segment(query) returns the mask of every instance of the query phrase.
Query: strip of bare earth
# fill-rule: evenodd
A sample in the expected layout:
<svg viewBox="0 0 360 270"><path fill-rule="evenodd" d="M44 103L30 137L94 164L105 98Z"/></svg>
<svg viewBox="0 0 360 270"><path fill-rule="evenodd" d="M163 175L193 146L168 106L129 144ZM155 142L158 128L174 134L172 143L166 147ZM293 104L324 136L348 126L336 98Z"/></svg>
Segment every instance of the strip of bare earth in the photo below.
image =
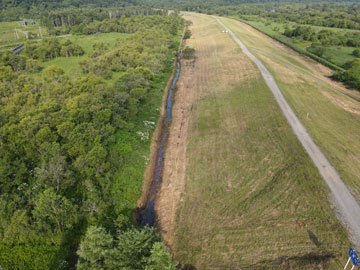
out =
<svg viewBox="0 0 360 270"><path fill-rule="evenodd" d="M352 242L357 249L360 250L360 207L343 182L336 171L331 165L323 154L311 138L304 127L294 113L283 96L273 77L263 64L253 55L231 30L224 25L217 17L216 19L230 34L235 41L241 48L244 54L245 54L256 64L267 84L271 90L282 111L292 128L294 132L313 161L321 174L330 188L332 197L332 202L336 207L342 223L348 231Z"/></svg>

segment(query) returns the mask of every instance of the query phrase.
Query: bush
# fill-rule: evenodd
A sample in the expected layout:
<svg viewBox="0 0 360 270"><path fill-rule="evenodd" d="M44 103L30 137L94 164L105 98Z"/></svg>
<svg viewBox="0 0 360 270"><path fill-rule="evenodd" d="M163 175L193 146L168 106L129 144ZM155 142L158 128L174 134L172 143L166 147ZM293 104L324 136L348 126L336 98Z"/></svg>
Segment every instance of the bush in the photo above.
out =
<svg viewBox="0 0 360 270"><path fill-rule="evenodd" d="M189 59L193 58L195 53L195 49L193 48L186 47L183 51L183 58L185 59Z"/></svg>
<svg viewBox="0 0 360 270"><path fill-rule="evenodd" d="M325 53L326 55L327 49L327 48L323 46L319 45L321 44L312 43L312 45L307 49L312 53L313 53L318 56L320 57L324 56Z"/></svg>
<svg viewBox="0 0 360 270"><path fill-rule="evenodd" d="M184 39L189 39L192 35L191 31L188 29L187 29L184 35Z"/></svg>
<svg viewBox="0 0 360 270"><path fill-rule="evenodd" d="M353 49L352 55L356 57L360 57L360 49L355 49L354 51Z"/></svg>
<svg viewBox="0 0 360 270"><path fill-rule="evenodd" d="M30 59L29 58L26 62L26 71L30 72L31 73L36 73L40 71L41 69L41 68L38 64L36 60Z"/></svg>
<svg viewBox="0 0 360 270"><path fill-rule="evenodd" d="M67 263L65 260L68 254L62 254L59 251L60 248L56 246L47 246L43 245L39 246L26 246L18 245L13 247L4 245L0 245L0 265L2 269L21 270L46 270L51 269L58 270L62 270L67 268Z"/></svg>

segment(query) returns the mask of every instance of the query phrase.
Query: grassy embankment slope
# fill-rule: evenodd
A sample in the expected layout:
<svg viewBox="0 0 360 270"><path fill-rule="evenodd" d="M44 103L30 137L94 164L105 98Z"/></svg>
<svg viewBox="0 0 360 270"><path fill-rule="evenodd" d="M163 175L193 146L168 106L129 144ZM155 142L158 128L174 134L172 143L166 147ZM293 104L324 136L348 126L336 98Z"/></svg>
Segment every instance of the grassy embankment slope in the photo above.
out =
<svg viewBox="0 0 360 270"><path fill-rule="evenodd" d="M166 150L163 181L157 206L159 213L159 222L166 240L171 246L177 260L191 269L315 269L319 268L334 269L340 267L339 260L345 258L349 243L342 227L336 219L327 199L326 188L321 177L290 128L256 67L241 51L228 34L222 33L220 25L210 16L187 13L184 18L193 22L191 29L193 36L186 44L196 50L195 62L184 60L176 95L168 146ZM169 215L177 208L174 218L163 216L164 211ZM168 202L177 201L176 207ZM185 146L180 145L182 139Z"/></svg>
<svg viewBox="0 0 360 270"><path fill-rule="evenodd" d="M246 20L247 23L263 32L275 37L285 40L289 43L304 49L312 44L312 42L289 38L281 34L285 31L286 26L291 28L295 28L298 26L308 26L315 30L316 32L320 32L322 30L327 30L341 34L345 32L352 33L360 33L359 30L346 29L326 27L310 25L304 25L293 22L279 23L274 21L260 20L256 21L250 20ZM328 49L324 54L323 59L332 59L331 62L341 67L346 63L356 58L352 53L355 48L354 47L340 46L329 46L325 47Z"/></svg>
<svg viewBox="0 0 360 270"><path fill-rule="evenodd" d="M250 48L256 48L275 56L280 59L300 69L306 68L307 72L324 81L328 82L328 86L319 82L301 73L290 68L282 62L255 51L252 52L263 61L266 66L273 75L277 82L286 99L298 117L304 125L316 143L339 173L344 182L348 185L351 191L358 201L360 200L360 102L337 91L333 87L342 87L324 76L330 74L330 70L315 62L298 54L268 37L245 24L231 19L222 19L225 24ZM351 91L344 88L341 90L358 98L360 97L359 92L355 91Z"/></svg>

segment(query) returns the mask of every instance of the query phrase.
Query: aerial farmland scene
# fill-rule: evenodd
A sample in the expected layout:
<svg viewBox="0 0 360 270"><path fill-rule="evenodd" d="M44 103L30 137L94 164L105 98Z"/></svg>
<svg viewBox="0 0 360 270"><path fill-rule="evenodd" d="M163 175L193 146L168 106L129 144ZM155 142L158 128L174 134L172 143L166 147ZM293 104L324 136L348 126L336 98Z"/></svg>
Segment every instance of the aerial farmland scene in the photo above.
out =
<svg viewBox="0 0 360 270"><path fill-rule="evenodd" d="M360 2L356 0L31 0L1 0L0 5L0 270L263 270L315 270L358 269L360 250Z"/></svg>

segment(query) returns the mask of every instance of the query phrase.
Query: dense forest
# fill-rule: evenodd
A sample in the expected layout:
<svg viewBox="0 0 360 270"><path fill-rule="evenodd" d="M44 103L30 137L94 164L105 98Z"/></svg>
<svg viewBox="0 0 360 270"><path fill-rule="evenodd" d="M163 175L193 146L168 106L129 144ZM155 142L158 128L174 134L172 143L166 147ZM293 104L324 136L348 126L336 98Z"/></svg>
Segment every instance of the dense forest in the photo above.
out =
<svg viewBox="0 0 360 270"><path fill-rule="evenodd" d="M149 138L155 126L164 85L169 77L183 27L183 20L174 13L169 16L152 15L148 16L138 15L103 20L63 26L79 35L90 35L113 32L129 34L117 41L113 47L101 42L94 43L91 55L86 56L81 62L82 77L73 76L54 64L42 69L41 64L59 58L69 59L84 55L85 51L80 45L68 39L46 38L40 41L28 41L23 52L19 56L7 51L0 54L0 62L0 186L0 266L4 269L67 269L77 263L75 254L79 243L77 269L175 269L175 265L157 233L152 229L134 227L132 217L141 191L142 175L147 160L136 152L149 154ZM64 27L53 25L54 29Z"/></svg>

